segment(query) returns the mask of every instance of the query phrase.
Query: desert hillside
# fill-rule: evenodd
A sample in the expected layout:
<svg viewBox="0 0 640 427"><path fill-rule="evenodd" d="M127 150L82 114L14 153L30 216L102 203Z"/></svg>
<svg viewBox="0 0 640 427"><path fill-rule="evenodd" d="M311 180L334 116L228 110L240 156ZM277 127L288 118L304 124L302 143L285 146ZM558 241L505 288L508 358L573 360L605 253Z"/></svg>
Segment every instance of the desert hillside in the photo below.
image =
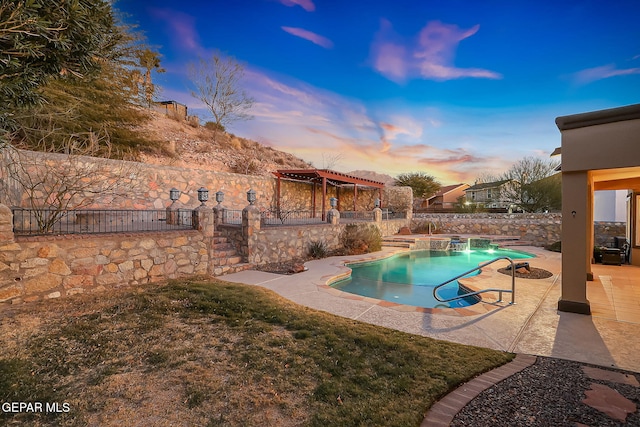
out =
<svg viewBox="0 0 640 427"><path fill-rule="evenodd" d="M149 138L164 143L169 156L142 154L140 160L152 164L159 164L245 174L260 175L269 175L277 169L312 169L312 165L293 155L245 138L241 138L225 132L219 132L214 136L214 131L202 126L193 127L185 121L180 121L169 117L162 113L151 112L151 120L138 130L147 134ZM389 175L363 170L357 170L346 173L359 177L383 182L388 185L393 185L395 179Z"/></svg>
<svg viewBox="0 0 640 427"><path fill-rule="evenodd" d="M141 154L141 160L147 163L169 165L227 172L258 175L270 175L272 171L279 169L305 169L311 167L307 162L291 154L283 152L248 139L241 138L225 132L218 132L214 139L214 131L202 126L194 127L184 121L175 120L161 113L152 112L152 119L139 130L146 133L150 138L166 143L167 152L172 156Z"/></svg>

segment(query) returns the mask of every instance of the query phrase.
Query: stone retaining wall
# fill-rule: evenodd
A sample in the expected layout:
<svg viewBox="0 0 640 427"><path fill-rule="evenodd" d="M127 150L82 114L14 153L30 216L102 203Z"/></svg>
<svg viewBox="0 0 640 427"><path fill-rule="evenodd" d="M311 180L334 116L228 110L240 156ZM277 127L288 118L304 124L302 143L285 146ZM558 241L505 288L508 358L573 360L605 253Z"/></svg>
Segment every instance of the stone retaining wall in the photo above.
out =
<svg viewBox="0 0 640 427"><path fill-rule="evenodd" d="M257 265L277 262L281 262L300 257L305 257L308 255L309 247L312 242L324 242L329 251L336 250L342 246L339 237L344 229L345 224L316 224L303 227L298 226L292 227L264 227L256 233L256 238L250 261Z"/></svg>
<svg viewBox="0 0 640 427"><path fill-rule="evenodd" d="M82 235L23 237L15 237L12 228L12 214L8 207L0 204L0 302L12 300L32 301L106 289L123 285L135 285L209 273L209 264L213 226L213 212L198 210L198 229L147 233L131 233L96 235Z"/></svg>
<svg viewBox="0 0 640 427"><path fill-rule="evenodd" d="M80 293L103 290L109 287L141 284L207 273L209 256L207 243L202 233L195 230L142 234L91 236L91 238L74 237L54 239L46 238L19 240L9 243L0 244L0 302L18 298L28 301L65 296Z"/></svg>
<svg viewBox="0 0 640 427"><path fill-rule="evenodd" d="M209 206L214 207L215 193L220 190L224 192L224 205L230 209L241 209L247 205L246 191L253 189L257 196L256 206L262 209L269 209L276 206L276 177L258 176L168 166L79 156L73 161L74 169L92 171L92 175L99 175L100 179L74 196L76 202L80 200L92 200L87 208L104 209L164 209L170 205L169 192L174 187L182 192L177 204L185 208L194 208L200 204L197 198L197 190L202 187L209 189ZM38 173L39 168L64 168L69 163L67 155L17 150L17 157L23 164L25 172L32 176L52 177L51 174ZM281 206L285 209L312 209L312 184L281 180ZM20 191L15 181L6 176L9 159L5 150L0 151L0 203L17 207L29 207L28 196ZM383 189L383 206L406 207L411 208L412 200L405 200L412 195L409 187L390 187ZM353 210L353 188L345 187L336 192L336 188L329 186L325 203L328 211L330 197L339 196L342 210ZM357 210L372 210L379 190L366 187L358 187ZM121 186L111 186L110 192L96 195L104 182L122 182ZM321 190L317 185L316 196L316 209L322 209ZM43 198L37 195L36 200Z"/></svg>
<svg viewBox="0 0 640 427"><path fill-rule="evenodd" d="M32 301L62 297L79 293L99 291L112 287L141 284L197 275L215 275L214 229L231 243L244 261L256 265L284 261L307 255L310 243L322 240L330 251L341 247L340 235L346 224L318 224L299 226L261 227L259 207L249 206L243 210L242 226L216 224L216 216L213 210L206 207L196 208L197 230L187 230L145 233L20 237L14 237L12 226L12 211L0 203L0 302L15 301ZM399 228L408 224L409 220L374 221L384 234L397 232Z"/></svg>
<svg viewBox="0 0 640 427"><path fill-rule="evenodd" d="M561 240L561 231L562 215L558 213L546 214L488 214L484 213L476 214L431 214L419 213L414 215L411 226L411 230L427 230L429 222L435 224L435 234L465 234L511 236L519 238L536 246L544 246ZM626 223L602 222L594 222L595 245L612 246L614 236L624 236L626 232Z"/></svg>

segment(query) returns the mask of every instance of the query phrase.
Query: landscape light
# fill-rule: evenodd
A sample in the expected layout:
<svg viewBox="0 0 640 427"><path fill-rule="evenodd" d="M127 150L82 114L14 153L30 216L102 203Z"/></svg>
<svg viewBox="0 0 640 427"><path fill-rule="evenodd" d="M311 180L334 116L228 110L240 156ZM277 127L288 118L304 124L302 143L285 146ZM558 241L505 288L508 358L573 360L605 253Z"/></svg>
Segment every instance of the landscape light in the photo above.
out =
<svg viewBox="0 0 640 427"><path fill-rule="evenodd" d="M215 195L216 200L218 204L221 204L223 202L224 198L224 192L220 191L216 192Z"/></svg>
<svg viewBox="0 0 640 427"><path fill-rule="evenodd" d="M247 191L247 201L251 204L249 205L253 205L256 200L256 193L254 190L250 189L251 190Z"/></svg>
<svg viewBox="0 0 640 427"><path fill-rule="evenodd" d="M206 188L202 187L201 188L197 190L198 195L198 199L201 203L201 206L204 206L206 202L209 198L208 190Z"/></svg>

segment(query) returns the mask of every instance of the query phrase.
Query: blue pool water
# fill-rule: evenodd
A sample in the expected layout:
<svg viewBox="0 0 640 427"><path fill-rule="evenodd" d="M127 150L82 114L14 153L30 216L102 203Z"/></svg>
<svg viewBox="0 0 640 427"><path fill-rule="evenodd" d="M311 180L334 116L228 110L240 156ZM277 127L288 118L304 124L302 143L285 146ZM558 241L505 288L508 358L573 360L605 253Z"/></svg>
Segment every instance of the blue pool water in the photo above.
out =
<svg viewBox="0 0 640 427"><path fill-rule="evenodd" d="M502 256L507 256L513 259L531 258L532 255L522 252L503 249L480 249L468 251L414 251L378 261L348 265L352 270L351 277L333 284L334 288L351 293L397 303L427 308L468 306L476 303L479 299L471 297L447 303L438 302L433 296L434 287L487 261ZM466 292L460 291L459 284L455 281L437 290L439 298L446 299ZM508 260L498 261L498 266L508 265ZM480 273L477 271L466 277L470 277Z"/></svg>

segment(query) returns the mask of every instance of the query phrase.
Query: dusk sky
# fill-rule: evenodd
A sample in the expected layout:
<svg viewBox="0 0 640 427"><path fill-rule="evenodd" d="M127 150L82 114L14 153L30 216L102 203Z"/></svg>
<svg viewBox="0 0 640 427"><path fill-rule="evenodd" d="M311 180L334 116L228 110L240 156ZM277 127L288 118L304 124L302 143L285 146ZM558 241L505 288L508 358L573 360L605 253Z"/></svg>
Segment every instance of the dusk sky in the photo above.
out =
<svg viewBox="0 0 640 427"><path fill-rule="evenodd" d="M640 103L640 0L431 1L383 0L152 0L119 0L115 7L130 14L128 21L139 25L151 45L159 49L166 73L156 76L156 82L164 88L159 98L186 103L191 113L210 119L203 104L191 96L187 64L201 57L208 59L216 49L245 64L245 89L255 100L251 120L230 125L228 131L294 154L323 168L323 160L341 154L334 168L344 173L361 168L395 176L404 172L424 172L436 177L442 184L471 183L480 175L498 175L525 156L547 157L561 142L555 119L559 116Z"/></svg>

